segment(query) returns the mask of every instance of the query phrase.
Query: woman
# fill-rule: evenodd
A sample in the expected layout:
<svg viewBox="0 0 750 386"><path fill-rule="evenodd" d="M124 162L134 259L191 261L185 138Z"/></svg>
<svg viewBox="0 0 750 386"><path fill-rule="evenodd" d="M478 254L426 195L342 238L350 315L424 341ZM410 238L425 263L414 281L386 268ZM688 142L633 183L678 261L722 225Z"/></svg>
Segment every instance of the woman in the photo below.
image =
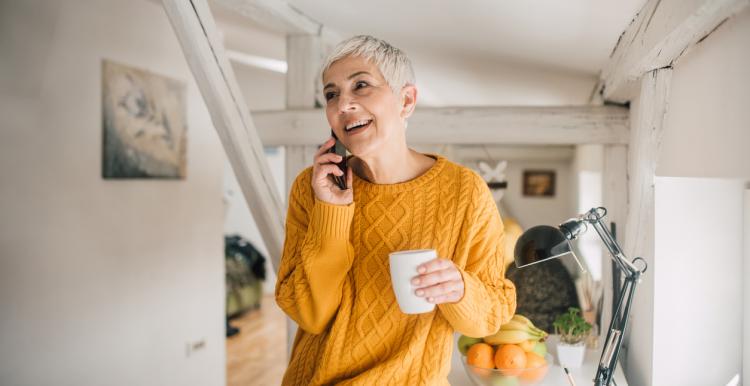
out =
<svg viewBox="0 0 750 386"><path fill-rule="evenodd" d="M474 172L436 155L421 154L407 147L405 136L407 120L414 110L418 95L410 62L403 52L383 41L369 36L357 36L339 44L326 62L322 73L327 119L335 134L351 153L346 174L347 190L340 189L329 175L344 176L334 163L342 159L328 150L336 142L330 137L315 155L313 165L298 175L290 192L285 241L276 290L276 302L299 326L283 385L376 384L403 385L447 385L454 331L476 338L492 334L513 315L515 308L515 287L503 277L503 228L497 209L485 182ZM417 295L438 306L432 312L409 316L400 311L391 286L388 258L390 251L434 248L441 257L423 264L412 281Z"/></svg>

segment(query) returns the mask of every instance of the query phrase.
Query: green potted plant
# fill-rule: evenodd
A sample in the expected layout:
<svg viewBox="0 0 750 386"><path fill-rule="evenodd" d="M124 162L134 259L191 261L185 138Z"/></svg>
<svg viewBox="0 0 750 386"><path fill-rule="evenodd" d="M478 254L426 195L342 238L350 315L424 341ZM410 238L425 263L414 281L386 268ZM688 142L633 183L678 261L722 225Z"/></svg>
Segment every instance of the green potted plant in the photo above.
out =
<svg viewBox="0 0 750 386"><path fill-rule="evenodd" d="M585 341L592 327L581 315L580 309L571 307L566 313L558 315L553 323L554 329L560 340L557 346L558 359L562 367L577 368L582 365L585 352Z"/></svg>

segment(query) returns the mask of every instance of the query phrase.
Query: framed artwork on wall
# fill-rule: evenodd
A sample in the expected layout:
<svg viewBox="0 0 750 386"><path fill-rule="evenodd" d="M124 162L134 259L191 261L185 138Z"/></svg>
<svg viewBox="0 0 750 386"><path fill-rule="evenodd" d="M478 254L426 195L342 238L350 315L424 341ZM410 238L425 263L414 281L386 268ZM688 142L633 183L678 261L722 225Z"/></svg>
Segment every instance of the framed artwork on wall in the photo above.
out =
<svg viewBox="0 0 750 386"><path fill-rule="evenodd" d="M523 196L532 197L555 197L556 181L556 174L554 170L525 170L523 173Z"/></svg>
<svg viewBox="0 0 750 386"><path fill-rule="evenodd" d="M184 179L186 174L186 153L187 133L186 110L186 87L183 82L136 68L106 60L102 64L102 102L103 148L102 177L106 179L156 178L161 179Z"/></svg>

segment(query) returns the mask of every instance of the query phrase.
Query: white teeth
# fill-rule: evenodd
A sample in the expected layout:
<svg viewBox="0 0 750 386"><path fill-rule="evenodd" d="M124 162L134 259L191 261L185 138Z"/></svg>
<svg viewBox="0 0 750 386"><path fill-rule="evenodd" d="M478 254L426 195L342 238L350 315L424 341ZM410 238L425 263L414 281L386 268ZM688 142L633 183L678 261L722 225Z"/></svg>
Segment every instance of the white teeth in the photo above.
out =
<svg viewBox="0 0 750 386"><path fill-rule="evenodd" d="M345 130L347 130L347 131L355 127L368 124L371 121L369 120L360 120L346 126Z"/></svg>

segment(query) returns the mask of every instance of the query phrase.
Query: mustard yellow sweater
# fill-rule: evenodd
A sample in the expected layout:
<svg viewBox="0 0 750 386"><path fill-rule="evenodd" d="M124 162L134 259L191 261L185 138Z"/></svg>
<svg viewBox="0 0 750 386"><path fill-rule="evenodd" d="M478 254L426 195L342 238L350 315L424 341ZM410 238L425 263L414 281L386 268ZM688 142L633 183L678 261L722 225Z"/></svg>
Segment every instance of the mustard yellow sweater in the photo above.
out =
<svg viewBox="0 0 750 386"><path fill-rule="evenodd" d="M448 385L454 330L474 338L493 334L515 312L515 286L504 278L503 257L503 227L498 211L485 182L474 172L437 155L430 155L438 160L426 173L408 182L390 185L373 184L354 176L354 202L347 206L331 205L316 199L311 186L312 168L305 169L297 178L290 192L285 241L276 290L277 304L299 325L290 362L283 381L283 385ZM391 286L388 257L391 251L434 248L440 257L449 258L459 267L465 283L465 294L458 303L438 305L431 313L407 315L400 311Z"/></svg>

